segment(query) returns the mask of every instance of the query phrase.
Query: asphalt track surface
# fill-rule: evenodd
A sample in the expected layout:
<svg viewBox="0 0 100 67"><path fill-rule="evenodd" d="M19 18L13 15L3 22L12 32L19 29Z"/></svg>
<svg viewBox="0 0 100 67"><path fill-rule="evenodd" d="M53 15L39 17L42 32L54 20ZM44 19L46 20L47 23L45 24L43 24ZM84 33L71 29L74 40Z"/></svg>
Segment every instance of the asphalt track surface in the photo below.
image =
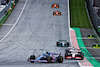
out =
<svg viewBox="0 0 100 67"><path fill-rule="evenodd" d="M33 64L29 62L27 62L27 58L31 55L33 54L37 56L36 57L46 52L46 51L55 52L61 52L61 53L64 57L64 52L66 48L58 47L56 46L56 42L59 40L64 39L70 42L69 33L68 18L68 14L67 9L68 9L67 5L67 0L28 0L28 2L26 4L26 0L19 0L19 1L16 6L14 10L11 15L10 15L8 19L0 29L0 63L0 67L40 67L38 66L47 67L79 67L77 60L64 60L64 62L62 63L48 63L50 64L42 63L35 63ZM53 11L57 11L55 10L61 11L62 15L60 16L53 16ZM54 3L58 3L60 8L57 9L51 8L51 5ZM17 21L17 23L13 29L11 31L12 26L16 23ZM26 5L23 11L22 10L25 3ZM3 37L7 34L8 34L5 38ZM21 11L22 13L20 16ZM7 32L9 32L10 30L10 33ZM5 39L2 39L3 38Z"/></svg>

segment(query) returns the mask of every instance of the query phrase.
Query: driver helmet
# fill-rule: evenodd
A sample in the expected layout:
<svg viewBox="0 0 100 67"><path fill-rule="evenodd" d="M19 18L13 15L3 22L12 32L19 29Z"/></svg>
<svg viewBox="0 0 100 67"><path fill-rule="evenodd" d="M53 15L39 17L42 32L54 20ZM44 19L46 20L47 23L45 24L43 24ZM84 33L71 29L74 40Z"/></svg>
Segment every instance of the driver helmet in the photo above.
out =
<svg viewBox="0 0 100 67"><path fill-rule="evenodd" d="M48 51L46 51L46 54L48 54Z"/></svg>

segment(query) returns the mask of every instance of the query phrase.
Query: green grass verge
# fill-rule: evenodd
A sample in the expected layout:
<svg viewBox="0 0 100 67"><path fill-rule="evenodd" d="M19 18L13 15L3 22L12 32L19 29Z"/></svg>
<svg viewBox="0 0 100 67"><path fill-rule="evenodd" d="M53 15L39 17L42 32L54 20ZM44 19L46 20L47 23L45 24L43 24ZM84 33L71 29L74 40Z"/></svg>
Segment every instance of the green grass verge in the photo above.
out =
<svg viewBox="0 0 100 67"><path fill-rule="evenodd" d="M5 16L4 14L4 16L0 21L0 26L2 26L2 24L6 21L10 14L10 12L9 10Z"/></svg>
<svg viewBox="0 0 100 67"><path fill-rule="evenodd" d="M70 0L70 9L71 23L71 27L75 27L84 28L91 28L91 25L89 21L88 16L86 11L85 4L84 0Z"/></svg>

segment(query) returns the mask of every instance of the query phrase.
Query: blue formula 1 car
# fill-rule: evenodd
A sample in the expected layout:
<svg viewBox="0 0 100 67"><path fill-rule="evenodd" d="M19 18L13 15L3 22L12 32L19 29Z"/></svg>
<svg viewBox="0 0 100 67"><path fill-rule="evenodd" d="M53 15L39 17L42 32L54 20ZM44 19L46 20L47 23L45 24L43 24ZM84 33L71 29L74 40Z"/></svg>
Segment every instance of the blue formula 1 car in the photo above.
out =
<svg viewBox="0 0 100 67"><path fill-rule="evenodd" d="M69 47L69 42L66 42L66 40L60 40L55 44L59 47Z"/></svg>
<svg viewBox="0 0 100 67"><path fill-rule="evenodd" d="M37 59L35 59L35 55L31 55L30 58L28 58L28 61L30 61L31 63L34 63L34 62L41 62L41 63L44 62L44 63L57 63L58 62L58 63L62 63L63 62L63 56L61 56L61 53L55 53L55 52L54 53L51 53L51 52L47 52L41 56L37 57ZM55 55L56 55L56 56ZM58 56L57 55L58 55ZM57 57L56 57L57 56Z"/></svg>

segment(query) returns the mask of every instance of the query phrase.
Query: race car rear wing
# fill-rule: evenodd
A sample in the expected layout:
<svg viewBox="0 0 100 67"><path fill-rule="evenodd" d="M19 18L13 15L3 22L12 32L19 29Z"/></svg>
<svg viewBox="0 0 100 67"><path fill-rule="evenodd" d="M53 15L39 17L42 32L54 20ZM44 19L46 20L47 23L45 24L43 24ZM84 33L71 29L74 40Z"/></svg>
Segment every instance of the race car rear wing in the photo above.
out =
<svg viewBox="0 0 100 67"><path fill-rule="evenodd" d="M59 52L57 53L53 52L55 53L50 52L50 54L55 55L61 55L61 53Z"/></svg>

